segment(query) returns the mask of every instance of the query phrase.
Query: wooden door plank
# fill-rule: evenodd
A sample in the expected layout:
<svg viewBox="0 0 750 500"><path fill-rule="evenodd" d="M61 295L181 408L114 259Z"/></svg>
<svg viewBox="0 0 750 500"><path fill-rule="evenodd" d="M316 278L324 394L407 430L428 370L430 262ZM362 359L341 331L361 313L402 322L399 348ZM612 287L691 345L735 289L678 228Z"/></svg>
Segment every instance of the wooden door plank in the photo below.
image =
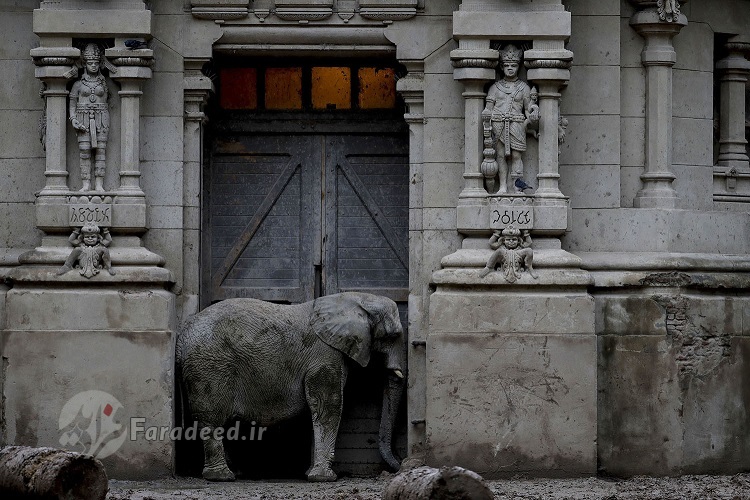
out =
<svg viewBox="0 0 750 500"><path fill-rule="evenodd" d="M401 244L395 231L381 209L357 174L352 166L342 154L338 154L335 159L336 167L340 169L382 233L390 247L391 247L404 268L408 269L408 249Z"/></svg>
<svg viewBox="0 0 750 500"><path fill-rule="evenodd" d="M222 263L216 271L213 277L212 284L213 289L217 291L249 243L283 191L298 169L301 169L301 162L297 156L292 156L277 179L273 186L243 230L242 234L229 251Z"/></svg>

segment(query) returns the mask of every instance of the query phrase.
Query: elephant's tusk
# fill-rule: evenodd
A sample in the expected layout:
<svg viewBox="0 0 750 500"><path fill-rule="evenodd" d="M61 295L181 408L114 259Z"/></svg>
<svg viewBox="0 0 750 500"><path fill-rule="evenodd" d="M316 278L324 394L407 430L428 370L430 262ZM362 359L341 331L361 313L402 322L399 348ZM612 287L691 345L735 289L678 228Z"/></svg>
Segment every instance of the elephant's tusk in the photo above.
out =
<svg viewBox="0 0 750 500"><path fill-rule="evenodd" d="M402 374L401 370L396 369L392 371L398 378L403 379L404 377L403 372Z"/></svg>

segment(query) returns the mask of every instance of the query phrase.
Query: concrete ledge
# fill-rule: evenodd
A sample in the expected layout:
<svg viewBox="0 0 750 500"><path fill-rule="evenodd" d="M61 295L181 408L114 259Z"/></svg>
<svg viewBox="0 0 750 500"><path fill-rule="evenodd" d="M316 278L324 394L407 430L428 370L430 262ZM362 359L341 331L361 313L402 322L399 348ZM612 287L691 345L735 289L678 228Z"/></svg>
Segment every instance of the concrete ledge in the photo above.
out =
<svg viewBox="0 0 750 500"><path fill-rule="evenodd" d="M171 330L176 329L175 295L169 291L145 287L125 286L107 288L92 286L54 289L21 285L16 285L8 291L6 299L7 316L6 325L7 330L17 330L45 332L90 330L99 331L139 331L143 332Z"/></svg>

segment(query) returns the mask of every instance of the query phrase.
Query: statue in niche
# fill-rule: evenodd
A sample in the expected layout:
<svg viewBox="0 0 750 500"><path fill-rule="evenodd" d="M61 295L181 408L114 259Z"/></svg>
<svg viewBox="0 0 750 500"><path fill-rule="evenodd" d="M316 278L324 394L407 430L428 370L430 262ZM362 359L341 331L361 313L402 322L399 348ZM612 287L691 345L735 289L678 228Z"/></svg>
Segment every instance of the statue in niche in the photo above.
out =
<svg viewBox="0 0 750 500"><path fill-rule="evenodd" d="M500 55L504 76L490 87L486 100L486 106L482 113L482 118L486 136L491 132L497 161L500 181L499 192L506 193L509 185L515 185L514 179L523 178L523 165L521 155L526 149L526 136L529 125L539 122L539 108L536 102L536 90L517 77L522 54L520 49L511 44L500 51ZM510 162L510 172L508 167Z"/></svg>
<svg viewBox="0 0 750 500"><path fill-rule="evenodd" d="M107 247L112 243L112 238L108 228L100 229L98 225L92 223L88 223L81 228L74 230L68 239L75 247L62 266L57 272L57 276L64 274L76 267L82 276L89 278L98 274L102 268L106 269L110 275L116 275L111 266L110 252Z"/></svg>
<svg viewBox="0 0 750 500"><path fill-rule="evenodd" d="M513 283L519 280L524 269L535 279L539 278L533 271L533 254L531 236L528 230L521 231L511 225L500 231L495 231L489 241L490 247L495 250L489 259L485 267L480 273L480 277L484 277L494 270L499 263L506 281Z"/></svg>
<svg viewBox="0 0 750 500"><path fill-rule="evenodd" d="M108 136L110 118L108 108L109 91L104 77L100 72L103 54L100 46L93 43L86 45L82 52L82 57L84 64L84 73L79 80L75 82L70 92L69 109L69 118L76 132L80 154L80 169L83 186L80 191L91 191L92 151L95 155L94 172L94 191L104 191L103 180L105 175L106 161L106 147Z"/></svg>

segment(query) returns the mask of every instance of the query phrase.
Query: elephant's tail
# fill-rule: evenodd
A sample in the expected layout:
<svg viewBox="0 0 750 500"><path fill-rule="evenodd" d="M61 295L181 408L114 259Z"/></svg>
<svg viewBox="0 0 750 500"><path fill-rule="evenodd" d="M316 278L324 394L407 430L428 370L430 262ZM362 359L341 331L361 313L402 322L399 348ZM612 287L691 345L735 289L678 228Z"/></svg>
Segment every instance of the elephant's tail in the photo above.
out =
<svg viewBox="0 0 750 500"><path fill-rule="evenodd" d="M189 402L186 396L186 389L183 374L183 365L181 340L182 338L182 329L179 330L177 339L175 352L174 391L174 398L175 410L177 414L175 421L175 425L185 430L185 423L189 421Z"/></svg>

